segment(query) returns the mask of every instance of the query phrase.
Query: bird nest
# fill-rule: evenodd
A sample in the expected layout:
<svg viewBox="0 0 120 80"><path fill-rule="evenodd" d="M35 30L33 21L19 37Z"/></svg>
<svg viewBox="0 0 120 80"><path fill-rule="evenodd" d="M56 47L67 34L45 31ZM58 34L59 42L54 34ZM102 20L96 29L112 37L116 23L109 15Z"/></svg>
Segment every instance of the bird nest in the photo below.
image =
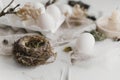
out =
<svg viewBox="0 0 120 80"><path fill-rule="evenodd" d="M49 42L44 36L38 35L33 35L31 36L25 36L21 38L17 41L14 43L13 52L14 56L18 63L19 63L26 66L32 66L44 64L48 63L50 63L46 61L51 57L54 57L54 60L50 62L54 62L55 58L56 57L54 51L53 53L52 48Z"/></svg>

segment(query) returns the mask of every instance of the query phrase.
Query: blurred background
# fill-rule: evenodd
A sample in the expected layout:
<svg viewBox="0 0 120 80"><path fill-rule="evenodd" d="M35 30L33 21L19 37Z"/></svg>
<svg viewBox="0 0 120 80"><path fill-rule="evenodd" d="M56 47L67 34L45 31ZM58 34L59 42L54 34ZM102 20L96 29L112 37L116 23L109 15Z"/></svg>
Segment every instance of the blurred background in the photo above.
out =
<svg viewBox="0 0 120 80"><path fill-rule="evenodd" d="M91 6L89 12L91 14L98 14L98 12L102 12L104 16L105 15L111 14L109 13L115 9L119 9L120 7L120 3L119 5L120 1L120 0L72 0L75 1L82 1L90 5ZM14 3L21 3L19 4L23 5L23 3L28 2L40 2L45 3L49 0L15 0ZM3 6L7 5L11 0L0 0L0 7L3 3ZM68 2L66 1L70 1L68 0L57 0L57 2L62 3L63 4Z"/></svg>

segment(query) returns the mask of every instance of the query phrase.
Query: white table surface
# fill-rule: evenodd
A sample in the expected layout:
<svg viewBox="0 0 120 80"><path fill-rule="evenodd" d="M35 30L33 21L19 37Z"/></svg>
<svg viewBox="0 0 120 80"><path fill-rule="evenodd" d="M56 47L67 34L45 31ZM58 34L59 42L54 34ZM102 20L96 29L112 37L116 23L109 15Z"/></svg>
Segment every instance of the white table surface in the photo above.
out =
<svg viewBox="0 0 120 80"><path fill-rule="evenodd" d="M66 54L62 51L63 47L57 47L56 50L58 52L58 56L56 61L53 63L48 65L33 67L35 68L27 68L19 66L14 60L13 57L0 56L0 80L67 80L65 77L68 69L69 71L67 75L69 80L120 80L120 42L114 42L108 39L109 40L107 40L100 42L96 42L94 52L95 56L92 60L88 61L82 63L78 62L77 65L71 66L69 66L70 62L70 59L69 54ZM98 14L98 12L103 12L103 15L110 15L112 11L120 6L120 0L82 0L85 2L91 5L90 11L88 11L92 14ZM38 0L24 0L25 1L23 2L32 1L40 1ZM1 0L5 3L6 3L11 0ZM22 3L23 1L23 0L16 0L16 2L18 2ZM63 70L65 70L62 76L62 78L60 78ZM64 3L66 1L64 0L63 0ZM62 0L60 1L62 2Z"/></svg>

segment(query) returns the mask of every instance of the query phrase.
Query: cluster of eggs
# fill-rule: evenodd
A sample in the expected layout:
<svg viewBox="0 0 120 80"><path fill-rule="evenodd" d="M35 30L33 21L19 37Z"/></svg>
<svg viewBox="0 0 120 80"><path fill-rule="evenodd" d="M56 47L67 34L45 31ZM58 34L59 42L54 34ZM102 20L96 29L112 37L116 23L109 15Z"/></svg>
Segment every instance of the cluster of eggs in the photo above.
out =
<svg viewBox="0 0 120 80"><path fill-rule="evenodd" d="M18 13L17 17L16 15L7 15L7 17L9 20L8 26L9 25L17 27L22 26L20 27L26 28L32 30L45 31L49 31L53 33L55 33L58 29L63 23L64 22L66 17L65 14L69 14L68 15L72 14L73 10L72 11L72 7L67 4L65 4L61 5L56 3L48 5L49 6L46 6L43 4L39 2L33 2L35 3L27 2L26 3L22 5L16 10ZM24 16L26 17L24 18L31 16L29 17L31 18L27 19L23 20ZM10 6L13 7L17 5L13 4ZM34 11L30 13L29 9L30 10L32 11L32 10ZM35 17L35 19L32 19L31 17ZM19 11L21 10L21 12L19 15ZM27 15L25 14L28 13ZM25 11L26 9L26 13ZM22 19L21 17L22 15ZM36 10L38 11L35 11Z"/></svg>
<svg viewBox="0 0 120 80"><path fill-rule="evenodd" d="M43 9L44 13L43 13L39 16L39 20L37 21L39 21L39 25L41 25L41 28L44 29L51 29L49 28L54 29L54 26L55 20L59 20L59 19L63 13L64 15L68 14L66 15L72 15L72 9L69 5L65 4L61 6L62 5L57 6L54 4L50 5L46 8L46 11L45 8ZM95 40L92 34L88 33L82 33L78 39L77 38L76 45L76 49L81 53L86 53L92 51L93 47L94 49Z"/></svg>
<svg viewBox="0 0 120 80"><path fill-rule="evenodd" d="M48 6L46 10L45 11L45 6L42 12L44 13L41 13L41 14L38 19L38 24L41 28L41 29L45 30L49 30L53 32L56 32L54 30L56 26L56 20L57 22L62 15L59 9L56 5L52 4L53 5Z"/></svg>
<svg viewBox="0 0 120 80"><path fill-rule="evenodd" d="M40 16L39 17L39 21L38 19L39 23L39 24L42 29L46 29L53 30L54 33L55 31L54 32L55 26L55 21L58 21L60 19L61 15L63 15L67 17L67 16L71 16L73 12L72 8L68 5L67 4L61 5L52 4L52 5L47 6L45 10L45 6L42 10L41 8L42 12ZM75 50L76 48L79 53L84 53L87 57L87 55L91 55L90 52L94 49L95 41L95 40L92 34L88 33L82 33L76 41L75 47L76 45ZM41 5L40 7L42 8Z"/></svg>
<svg viewBox="0 0 120 80"><path fill-rule="evenodd" d="M37 20L37 25L43 30L48 30L52 32L53 33L55 33L57 30L61 25L64 21L65 19L65 15L64 14L66 13L70 15L72 13L72 9L69 5L65 4L61 6L58 5L57 7L57 4L52 4L46 7L41 3L36 3L32 5L37 9L40 9L40 14ZM60 20L61 18L62 22Z"/></svg>

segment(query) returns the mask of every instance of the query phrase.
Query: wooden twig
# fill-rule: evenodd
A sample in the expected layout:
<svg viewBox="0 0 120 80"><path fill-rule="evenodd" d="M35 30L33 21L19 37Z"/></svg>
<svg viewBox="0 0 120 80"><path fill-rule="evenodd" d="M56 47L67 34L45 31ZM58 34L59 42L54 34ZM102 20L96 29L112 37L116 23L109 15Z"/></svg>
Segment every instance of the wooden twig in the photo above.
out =
<svg viewBox="0 0 120 80"><path fill-rule="evenodd" d="M12 3L15 1L13 0L0 12L0 17L5 16L6 14L16 14L15 9L20 6L20 4L18 4L14 7L13 8L9 8ZM7 8L8 8L8 9ZM7 9L7 10L6 9ZM6 11L6 12L5 12Z"/></svg>
<svg viewBox="0 0 120 80"><path fill-rule="evenodd" d="M15 1L13 0L1 11L3 12Z"/></svg>
<svg viewBox="0 0 120 80"><path fill-rule="evenodd" d="M45 8L46 7L56 2L58 0L50 0L45 4Z"/></svg>

